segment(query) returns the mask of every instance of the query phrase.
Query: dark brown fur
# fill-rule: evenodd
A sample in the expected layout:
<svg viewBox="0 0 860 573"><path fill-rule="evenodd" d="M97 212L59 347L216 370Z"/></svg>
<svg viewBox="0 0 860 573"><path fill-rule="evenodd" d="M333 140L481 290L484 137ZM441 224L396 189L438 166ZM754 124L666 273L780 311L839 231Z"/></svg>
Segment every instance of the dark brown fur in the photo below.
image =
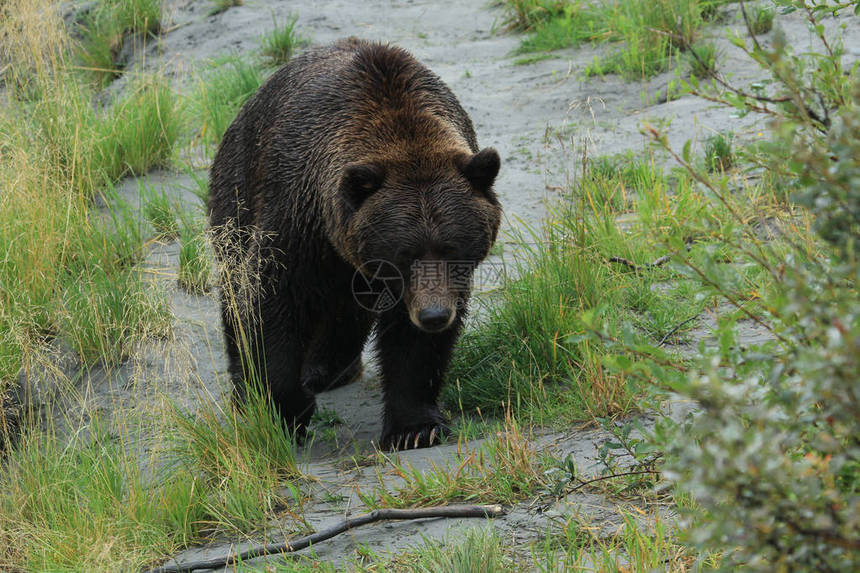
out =
<svg viewBox="0 0 860 573"><path fill-rule="evenodd" d="M255 240L262 252L258 328L263 344L249 348L256 367L263 368L272 399L288 422L301 428L307 424L314 407L313 392L351 381L360 370L360 352L375 323L385 401L382 447L416 447L430 445L445 427L436 401L469 297L468 284L426 281L413 263L452 261L475 264L484 258L494 242L502 212L491 187L500 163L494 149L479 151L471 121L442 81L402 49L350 39L303 54L277 72L245 106L226 133L211 168L211 225L260 230ZM389 261L407 278L398 305L382 313L371 313L357 304L350 285L357 269L374 260ZM244 396L245 373L227 300L221 300L231 371L239 398ZM253 248L246 232L238 258L247 259ZM240 311L239 324L250 325L252 321Z"/></svg>

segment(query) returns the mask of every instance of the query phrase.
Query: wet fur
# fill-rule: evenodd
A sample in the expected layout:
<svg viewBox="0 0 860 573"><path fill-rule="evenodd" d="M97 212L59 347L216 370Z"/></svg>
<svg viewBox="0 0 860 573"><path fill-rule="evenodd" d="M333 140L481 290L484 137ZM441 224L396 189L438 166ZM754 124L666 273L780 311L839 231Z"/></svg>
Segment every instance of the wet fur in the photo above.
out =
<svg viewBox="0 0 860 573"><path fill-rule="evenodd" d="M419 292L407 287L397 307L377 315L361 308L352 297L351 282L356 269L374 258L393 262L407 279L416 260L481 261L494 242L502 212L491 186L498 168L498 155L491 149L480 154L470 119L441 80L402 49L353 39L306 52L279 70L244 107L225 135L211 168L210 215L212 227L256 229L263 263L261 267L258 329L265 344L248 349L264 370L271 397L287 422L301 429L307 425L314 408L314 392L349 382L360 372L360 351L375 324L384 396L383 448L430 446L446 428L436 402L469 299L468 287L454 292ZM428 334L414 325L415 307L431 295L456 303L458 310L448 329ZM232 377L240 400L244 395L245 373L228 300L222 300L222 314ZM250 316L238 316L240 324L251 325ZM252 250L245 238L240 251Z"/></svg>

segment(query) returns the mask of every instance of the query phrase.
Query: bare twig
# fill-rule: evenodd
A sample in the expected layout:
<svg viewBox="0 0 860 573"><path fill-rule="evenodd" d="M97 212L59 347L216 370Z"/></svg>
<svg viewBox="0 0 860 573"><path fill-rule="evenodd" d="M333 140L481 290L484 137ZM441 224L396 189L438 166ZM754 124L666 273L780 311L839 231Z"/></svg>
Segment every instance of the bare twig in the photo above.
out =
<svg viewBox="0 0 860 573"><path fill-rule="evenodd" d="M637 264L631 260L616 256L613 256L608 259L609 262L613 262L621 264L636 271L653 268L660 267L671 259L674 253L671 253L660 257L653 262L641 264Z"/></svg>
<svg viewBox="0 0 860 573"><path fill-rule="evenodd" d="M502 516L506 513L500 505L479 506L475 505L455 505L449 506L408 509L378 509L366 514L345 520L337 525L316 533L289 541L258 546L239 553L212 559L172 564L149 570L145 573L177 573L188 572L200 569L217 569L237 562L268 555L293 552L300 550L322 541L329 539L353 528L382 520L408 520L426 518L490 518Z"/></svg>
<svg viewBox="0 0 860 573"><path fill-rule="evenodd" d="M584 487L593 483L619 477L644 474L660 474L659 470L646 469L612 474L598 477L584 481L583 481L574 487L565 491L564 496L570 495L577 492ZM552 501L544 504L538 507L536 511L541 512L546 511L553 502ZM561 496L554 499L559 499Z"/></svg>
<svg viewBox="0 0 860 573"><path fill-rule="evenodd" d="M621 264L637 272L646 269L650 269L659 267L670 261L679 251L675 251L662 256L649 263L638 264L628 259L618 256L613 256L608 258L607 261ZM685 241L685 247L686 251L690 251L692 244L692 239L688 238Z"/></svg>
<svg viewBox="0 0 860 573"><path fill-rule="evenodd" d="M667 334L662 337L657 346L660 347L674 334L681 328L685 325L694 320L700 315L697 314L685 320L680 323L670 330Z"/></svg>
<svg viewBox="0 0 860 573"><path fill-rule="evenodd" d="M830 125L829 109L823 105L823 116L817 112L804 102L802 98L789 96L771 97L760 94L753 94L730 84L714 69L704 63L694 49L690 49L689 52L695 60L707 70L710 77L726 90L745 100L748 108L754 111L771 115L778 115L768 108L755 105L749 102L753 101L765 104L769 103L773 104L792 103L813 122L813 126L820 132L825 133ZM741 10L747 30L752 39L754 46L754 51L764 52L757 38L749 21L744 2L740 2ZM785 78L781 77L779 70L769 65L768 69L778 79L787 85L791 85ZM706 99L724 104L728 103L720 98L706 97ZM704 97L703 93L693 87L691 94ZM741 47L746 53L751 54L747 47ZM795 89L795 95L799 95L799 89ZM814 22L814 16L810 15L809 19ZM829 51L830 49L825 40L825 45Z"/></svg>

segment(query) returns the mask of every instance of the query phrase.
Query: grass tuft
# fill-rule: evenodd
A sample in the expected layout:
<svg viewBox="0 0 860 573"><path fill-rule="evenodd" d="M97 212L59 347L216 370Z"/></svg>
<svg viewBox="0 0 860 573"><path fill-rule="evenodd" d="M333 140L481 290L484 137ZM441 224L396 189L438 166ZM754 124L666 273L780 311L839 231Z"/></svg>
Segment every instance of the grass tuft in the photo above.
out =
<svg viewBox="0 0 860 573"><path fill-rule="evenodd" d="M116 363L124 359L137 342L145 338L164 336L169 333L171 325L169 309L164 295L136 269L130 268L109 271L91 262L84 269L74 274L63 284L64 290L56 310L59 332L71 345L86 365L97 361Z"/></svg>
<svg viewBox="0 0 860 573"><path fill-rule="evenodd" d="M202 224L184 219L180 235L179 270L178 280L180 287L191 293L198 294L207 292L211 285L211 268L209 252L207 246L206 237Z"/></svg>
<svg viewBox="0 0 860 573"><path fill-rule="evenodd" d="M210 17L219 14L220 14L228 10L229 8L239 6L243 4L243 0L213 0L213 6L209 13Z"/></svg>
<svg viewBox="0 0 860 573"><path fill-rule="evenodd" d="M175 96L161 77L140 77L131 93L115 104L100 124L100 139L98 147L101 152L100 162L106 177L112 180L117 179L128 173L139 175L153 167L166 165L170 160L179 135L181 120Z"/></svg>
<svg viewBox="0 0 860 573"><path fill-rule="evenodd" d="M590 6L580 3L566 3L562 2L560 6L552 11L546 10L544 19L538 20L530 27L534 32L522 40L518 52L522 53L551 51L577 45L583 42L596 39L603 32L602 28L603 24L600 13Z"/></svg>
<svg viewBox="0 0 860 573"><path fill-rule="evenodd" d="M546 22L550 21L564 12L569 3L565 0L506 0L504 4L506 13L506 24L509 29L524 31L531 30Z"/></svg>
<svg viewBox="0 0 860 573"><path fill-rule="evenodd" d="M717 49L715 44L710 42L706 43L698 43L690 47L688 58L690 73L697 78L703 79L711 77L716 73L717 55Z"/></svg>
<svg viewBox="0 0 860 573"><path fill-rule="evenodd" d="M143 195L143 209L145 217L149 221L159 238L164 239L171 239L179 235L179 226L175 212L176 207L163 188L160 192L156 192L154 188L146 186Z"/></svg>
<svg viewBox="0 0 860 573"><path fill-rule="evenodd" d="M231 407L225 410L210 401L194 413L186 413L174 405L171 416L176 425L172 457L179 466L193 468L194 474L199 476L210 492L203 504L209 529L239 533L250 533L264 526L267 518L286 508L289 513L291 504L284 491L285 487L297 501L301 497L291 480L299 476L296 458L296 444L266 394L255 384L249 391L241 410Z"/></svg>
<svg viewBox="0 0 860 573"><path fill-rule="evenodd" d="M506 547L499 535L493 530L471 528L457 535L456 540L437 541L426 539L422 545L410 548L384 565L394 570L402 569L417 573L446 572L469 573L484 573L517 569L512 558L507 555Z"/></svg>
<svg viewBox="0 0 860 573"><path fill-rule="evenodd" d="M202 118L201 137L204 143L218 143L243 104L253 95L262 84L263 79L261 73L255 66L236 56L232 56L205 75L199 85L199 90L192 100L192 115Z"/></svg>
<svg viewBox="0 0 860 573"><path fill-rule="evenodd" d="M298 17L293 15L281 26L273 16L273 30L261 38L261 53L267 63L272 66L280 66L289 61L300 41L296 28Z"/></svg>
<svg viewBox="0 0 860 573"><path fill-rule="evenodd" d="M755 5L749 14L749 27L751 32L756 35L762 35L771 31L773 27L773 22L775 13L773 9L765 6Z"/></svg>
<svg viewBox="0 0 860 573"><path fill-rule="evenodd" d="M122 73L123 62L117 60L127 38L157 33L161 26L162 0L104 0L97 3L86 15L81 25L81 41L76 51L82 69L91 79L98 88L104 87Z"/></svg>
<svg viewBox="0 0 860 573"><path fill-rule="evenodd" d="M728 170L734 165L735 161L733 150L733 134L729 132L727 133L719 133L709 136L706 141L704 155L705 167L710 172L719 172Z"/></svg>
<svg viewBox="0 0 860 573"><path fill-rule="evenodd" d="M418 469L393 457L379 454L390 467L392 473L402 481L393 494L386 485L385 478L378 472L380 484L371 494L359 494L363 502L370 507L393 507L398 508L431 506L479 498L484 503L510 504L527 497L545 484L544 468L531 442L508 412L504 426L494 434L479 448L470 449L468 444L458 443L457 466L432 464L430 469Z"/></svg>

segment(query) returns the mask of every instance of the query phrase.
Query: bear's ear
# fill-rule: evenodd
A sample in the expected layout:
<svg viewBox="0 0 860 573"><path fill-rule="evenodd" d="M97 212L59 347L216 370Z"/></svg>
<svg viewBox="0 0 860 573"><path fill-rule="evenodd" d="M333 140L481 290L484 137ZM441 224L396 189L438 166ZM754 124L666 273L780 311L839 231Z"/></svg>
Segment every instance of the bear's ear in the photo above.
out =
<svg viewBox="0 0 860 573"><path fill-rule="evenodd" d="M344 170L341 181L341 192L353 208L358 209L364 201L379 189L382 185L385 175L385 171L383 167L375 163L355 163L347 166Z"/></svg>
<svg viewBox="0 0 860 573"><path fill-rule="evenodd" d="M492 202L496 199L491 188L500 168L500 158L496 150L492 148L486 148L475 154L467 158L461 163L460 168L463 174L473 187L478 191L482 193Z"/></svg>

